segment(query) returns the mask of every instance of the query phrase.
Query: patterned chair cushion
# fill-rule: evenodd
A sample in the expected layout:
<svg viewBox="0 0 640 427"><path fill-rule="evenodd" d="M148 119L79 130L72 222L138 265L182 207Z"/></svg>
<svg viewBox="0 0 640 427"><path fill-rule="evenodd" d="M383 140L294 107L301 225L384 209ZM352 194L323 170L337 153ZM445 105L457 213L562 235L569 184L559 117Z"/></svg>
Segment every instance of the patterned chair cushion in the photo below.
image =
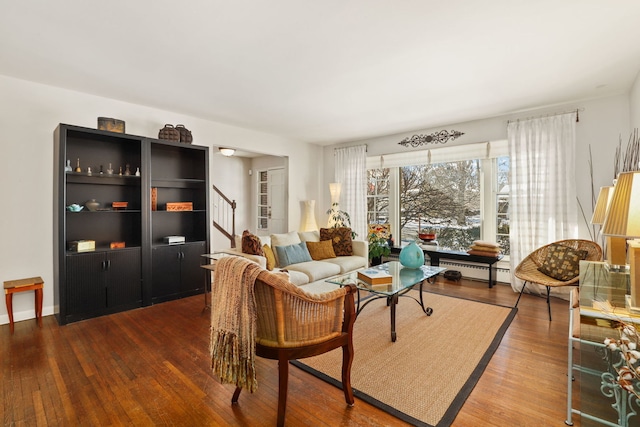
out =
<svg viewBox="0 0 640 427"><path fill-rule="evenodd" d="M546 258L538 270L546 275L561 281L567 281L572 279L579 275L579 264L580 260L584 260L589 252L582 250L576 250L570 247L558 244L551 244L548 250Z"/></svg>
<svg viewBox="0 0 640 427"><path fill-rule="evenodd" d="M333 247L336 256L349 256L353 255L353 251L351 229L347 227L341 227L337 228L320 228L320 241L327 240L331 240Z"/></svg>

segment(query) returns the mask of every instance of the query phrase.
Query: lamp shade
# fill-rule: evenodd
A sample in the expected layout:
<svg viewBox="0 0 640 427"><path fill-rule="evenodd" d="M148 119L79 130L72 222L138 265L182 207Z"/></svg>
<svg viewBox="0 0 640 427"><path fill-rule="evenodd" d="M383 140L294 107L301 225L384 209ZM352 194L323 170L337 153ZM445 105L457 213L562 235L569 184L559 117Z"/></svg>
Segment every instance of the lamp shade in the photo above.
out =
<svg viewBox="0 0 640 427"><path fill-rule="evenodd" d="M301 213L301 217L300 230L301 232L314 231L318 230L318 228L315 216L315 200L306 200L301 202L301 206L302 210Z"/></svg>
<svg viewBox="0 0 640 427"><path fill-rule="evenodd" d="M229 157L234 155L235 151L235 149L229 148L219 147L219 150L222 155L225 156Z"/></svg>
<svg viewBox="0 0 640 427"><path fill-rule="evenodd" d="M335 183L330 183L329 186L330 193L331 197L331 201L332 205L335 204L339 204L340 197L341 193L341 183L337 182Z"/></svg>
<svg viewBox="0 0 640 427"><path fill-rule="evenodd" d="M600 187L600 191L597 200L593 215L591 221L592 224L603 225L606 214L607 209L610 203L613 192L613 186Z"/></svg>
<svg viewBox="0 0 640 427"><path fill-rule="evenodd" d="M604 221L602 231L603 235L615 237L635 238L640 237L640 172L624 172L619 174Z"/></svg>

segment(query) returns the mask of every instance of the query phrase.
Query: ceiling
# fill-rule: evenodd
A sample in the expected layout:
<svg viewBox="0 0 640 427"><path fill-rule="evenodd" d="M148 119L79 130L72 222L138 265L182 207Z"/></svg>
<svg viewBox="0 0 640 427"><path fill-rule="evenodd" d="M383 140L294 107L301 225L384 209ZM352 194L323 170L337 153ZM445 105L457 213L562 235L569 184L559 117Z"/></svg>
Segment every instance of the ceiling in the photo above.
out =
<svg viewBox="0 0 640 427"><path fill-rule="evenodd" d="M533 1L489 0L482 2L455 0L262 0L244 1L192 0L184 2L150 0L95 2L83 0L4 1L0 18L0 74L171 111L323 145L445 125L628 92L640 68L640 2L636 0L545 0Z"/></svg>

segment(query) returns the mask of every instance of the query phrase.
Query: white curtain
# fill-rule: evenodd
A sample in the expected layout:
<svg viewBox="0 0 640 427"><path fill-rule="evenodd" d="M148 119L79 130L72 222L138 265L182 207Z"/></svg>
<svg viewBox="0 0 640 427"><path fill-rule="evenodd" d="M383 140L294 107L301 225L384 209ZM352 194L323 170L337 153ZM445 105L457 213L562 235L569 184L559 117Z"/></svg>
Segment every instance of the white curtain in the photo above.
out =
<svg viewBox="0 0 640 427"><path fill-rule="evenodd" d="M341 182L340 209L350 214L352 230L357 234L357 240L367 240L367 179L366 156L366 145L362 145L335 149L335 182Z"/></svg>
<svg viewBox="0 0 640 427"><path fill-rule="evenodd" d="M578 234L575 175L575 134L576 112L551 116L510 122L507 131L511 163L510 214L510 256L513 290L519 292L524 283L513 276L515 268L523 258L537 248L557 240L577 238ZM546 288L534 289L533 285L527 283L527 290L535 292ZM555 288L555 293L567 293L567 289Z"/></svg>

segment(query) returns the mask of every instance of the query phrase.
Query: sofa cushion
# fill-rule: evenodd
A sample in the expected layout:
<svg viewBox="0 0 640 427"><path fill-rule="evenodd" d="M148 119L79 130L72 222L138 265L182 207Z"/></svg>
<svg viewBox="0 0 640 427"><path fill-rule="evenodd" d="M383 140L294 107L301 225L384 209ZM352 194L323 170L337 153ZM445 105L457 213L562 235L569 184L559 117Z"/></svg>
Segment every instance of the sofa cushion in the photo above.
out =
<svg viewBox="0 0 640 427"><path fill-rule="evenodd" d="M305 273L293 270L286 269L289 275L289 281L294 284L298 286L308 284L309 282L309 278Z"/></svg>
<svg viewBox="0 0 640 427"><path fill-rule="evenodd" d="M320 235L318 230L314 230L316 231L300 232L298 233L299 237L300 237L301 241L308 242L319 242L320 240Z"/></svg>
<svg viewBox="0 0 640 427"><path fill-rule="evenodd" d="M277 246L286 246L294 244L299 244L301 241L299 236L297 232L293 231L292 232L281 234L272 234L270 237L271 242L271 246L274 252L276 260L276 266L281 267L285 265L279 261L277 250L274 248Z"/></svg>
<svg viewBox="0 0 640 427"><path fill-rule="evenodd" d="M321 261L309 261L290 265L285 268L291 272L296 271L306 274L311 282L328 278L341 273L340 266L332 263Z"/></svg>
<svg viewBox="0 0 640 427"><path fill-rule="evenodd" d="M305 242L299 242L301 243L284 246L275 246L275 251L277 254L279 265L281 267L287 267L293 264L295 264L304 262L313 261L308 250Z"/></svg>
<svg viewBox="0 0 640 427"><path fill-rule="evenodd" d="M351 229L347 227L340 227L336 228L320 228L320 240L331 240L333 245L334 251L337 256L349 256L353 255Z"/></svg>
<svg viewBox="0 0 640 427"><path fill-rule="evenodd" d="M313 242L307 241L306 244L312 259L315 260L321 260L329 258L336 258L332 243L329 239L324 241Z"/></svg>
<svg viewBox="0 0 640 427"><path fill-rule="evenodd" d="M558 280L567 281L572 279L579 275L579 264L580 260L584 260L589 252L582 250L576 250L570 247L559 244L552 244L549 248L545 259L543 263L538 269L542 273Z"/></svg>
<svg viewBox="0 0 640 427"><path fill-rule="evenodd" d="M266 257L266 269L270 271L274 269L276 265L275 256L273 251L269 245L265 244L263 247L264 256Z"/></svg>
<svg viewBox="0 0 640 427"><path fill-rule="evenodd" d="M342 274L353 271L359 269L367 267L368 263L368 259L363 257L357 256L342 256L334 258L325 259L319 262L335 264L340 267L340 274Z"/></svg>
<svg viewBox="0 0 640 427"><path fill-rule="evenodd" d="M264 252L262 248L262 244L259 237L253 234L249 230L245 230L242 235L242 244L241 248L243 253L264 256Z"/></svg>

